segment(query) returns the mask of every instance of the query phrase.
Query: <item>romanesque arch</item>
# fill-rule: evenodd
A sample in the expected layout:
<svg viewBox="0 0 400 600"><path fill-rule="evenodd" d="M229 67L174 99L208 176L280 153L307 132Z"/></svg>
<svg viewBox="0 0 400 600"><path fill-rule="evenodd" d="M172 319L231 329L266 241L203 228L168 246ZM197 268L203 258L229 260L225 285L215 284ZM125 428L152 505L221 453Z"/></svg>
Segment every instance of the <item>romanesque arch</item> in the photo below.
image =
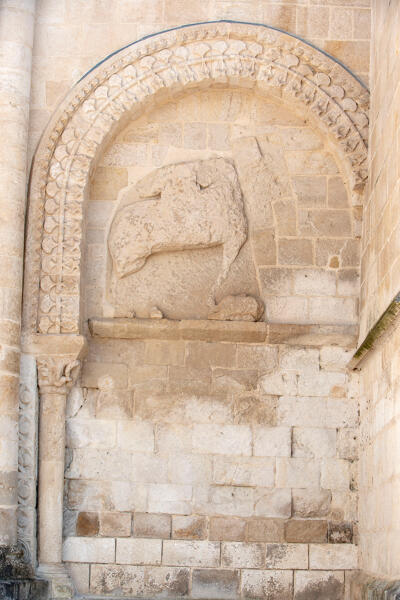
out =
<svg viewBox="0 0 400 600"><path fill-rule="evenodd" d="M367 175L366 159L368 92L350 72L327 55L293 36L264 26L229 22L192 25L158 34L131 45L102 62L76 85L59 107L48 126L37 150L31 178L25 285L26 302L24 328L32 333L78 333L80 329L80 274L83 206L87 181L100 150L126 116L138 115L161 100L187 89L193 90L220 83L254 88L263 93L276 86L282 88L282 96L289 105L300 107L327 132L343 161L353 190L362 191Z"/></svg>

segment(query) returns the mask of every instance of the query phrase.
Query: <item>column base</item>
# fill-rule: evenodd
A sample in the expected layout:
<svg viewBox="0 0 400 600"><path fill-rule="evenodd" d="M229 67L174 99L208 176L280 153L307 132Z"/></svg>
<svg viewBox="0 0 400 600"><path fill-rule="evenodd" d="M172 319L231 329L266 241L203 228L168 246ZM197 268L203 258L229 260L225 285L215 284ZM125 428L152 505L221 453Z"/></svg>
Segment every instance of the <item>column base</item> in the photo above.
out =
<svg viewBox="0 0 400 600"><path fill-rule="evenodd" d="M37 575L43 579L47 580L49 588L48 591L48 600L71 600L74 596L74 587L70 578L65 569L63 564L56 563L54 564L40 564L37 570Z"/></svg>
<svg viewBox="0 0 400 600"><path fill-rule="evenodd" d="M48 600L48 583L46 580L36 577L32 566L22 546L9 546L5 547L0 547L0 600Z"/></svg>
<svg viewBox="0 0 400 600"><path fill-rule="evenodd" d="M400 580L393 581L375 578L366 574L360 573L351 584L351 596L352 600L400 600Z"/></svg>

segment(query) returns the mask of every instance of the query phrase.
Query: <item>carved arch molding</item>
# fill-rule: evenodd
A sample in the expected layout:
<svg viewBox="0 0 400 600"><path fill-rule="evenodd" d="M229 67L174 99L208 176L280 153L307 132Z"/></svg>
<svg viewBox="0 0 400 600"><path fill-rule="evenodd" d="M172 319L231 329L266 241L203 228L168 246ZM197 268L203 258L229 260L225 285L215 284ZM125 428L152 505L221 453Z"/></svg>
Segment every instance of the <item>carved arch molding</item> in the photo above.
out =
<svg viewBox="0 0 400 600"><path fill-rule="evenodd" d="M282 100L311 119L326 132L342 160L351 188L356 193L362 192L367 176L368 92L356 78L338 62L310 45L290 35L265 26L228 22L192 25L158 34L131 45L103 61L74 87L55 113L40 143L35 157L31 179L26 261L24 329L32 333L52 334L57 333L75 334L80 332L80 275L83 207L87 182L101 149L110 138L124 117L137 117L151 106L186 90L196 90L215 84L252 88L260 94L267 94L271 87L281 87Z"/></svg>

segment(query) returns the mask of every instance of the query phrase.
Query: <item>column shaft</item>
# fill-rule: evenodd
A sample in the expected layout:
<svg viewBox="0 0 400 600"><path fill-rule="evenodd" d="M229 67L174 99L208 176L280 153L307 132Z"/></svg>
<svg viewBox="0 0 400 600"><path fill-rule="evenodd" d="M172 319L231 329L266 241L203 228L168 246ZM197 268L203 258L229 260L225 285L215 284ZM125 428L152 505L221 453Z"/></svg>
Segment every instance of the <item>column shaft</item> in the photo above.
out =
<svg viewBox="0 0 400 600"><path fill-rule="evenodd" d="M17 536L17 518L18 418L18 395L20 340L20 324L23 264L24 226L27 174L27 148L31 71L34 24L35 0L0 0L0 127L3 142L0 148L0 346L1 350L0 367L0 418L2 425L0 444L0 486L2 490L0 509L0 545L15 544Z"/></svg>

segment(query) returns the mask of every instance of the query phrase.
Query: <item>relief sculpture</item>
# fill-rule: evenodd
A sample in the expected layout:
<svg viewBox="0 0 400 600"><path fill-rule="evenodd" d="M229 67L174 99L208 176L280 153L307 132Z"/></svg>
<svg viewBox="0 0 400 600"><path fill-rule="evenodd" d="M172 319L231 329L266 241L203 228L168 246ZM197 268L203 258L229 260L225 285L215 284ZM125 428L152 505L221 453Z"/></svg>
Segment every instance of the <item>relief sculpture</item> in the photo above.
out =
<svg viewBox="0 0 400 600"><path fill-rule="evenodd" d="M247 222L241 190L235 167L229 161L222 158L186 162L167 166L152 172L139 181L133 189L133 194L116 212L109 231L108 246L112 261L113 272L118 280L142 270L149 256L160 253L222 247L222 259L220 271L209 294L207 303L211 309L215 309L215 295L226 278L233 263L247 238ZM238 319L236 313L231 319ZM241 296L241 304L246 296Z"/></svg>

